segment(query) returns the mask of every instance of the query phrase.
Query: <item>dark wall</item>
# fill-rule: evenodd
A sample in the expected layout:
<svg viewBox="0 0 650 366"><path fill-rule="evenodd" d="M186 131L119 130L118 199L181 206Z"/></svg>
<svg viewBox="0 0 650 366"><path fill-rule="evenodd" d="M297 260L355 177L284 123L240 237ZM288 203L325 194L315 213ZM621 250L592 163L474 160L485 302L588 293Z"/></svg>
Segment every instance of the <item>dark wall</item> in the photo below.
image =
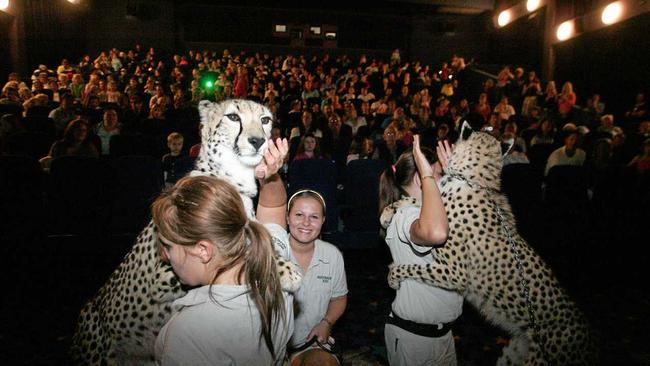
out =
<svg viewBox="0 0 650 366"><path fill-rule="evenodd" d="M172 0L139 0L135 1L123 0L100 1L94 0L86 21L87 37L87 52L94 54L101 50L107 50L114 47L121 49L132 48L136 43L140 43L144 46L170 51L176 48L175 31L176 33L174 5Z"/></svg>
<svg viewBox="0 0 650 366"><path fill-rule="evenodd" d="M176 48L174 14L174 3L170 0L140 0L136 1L120 0L103 1L97 0L90 0L74 5L62 0L28 0L20 3L25 7L20 12L20 19L23 23L25 38L17 40L24 45L26 65L5 65L0 68L0 75L7 75L9 69L28 73L42 63L54 68L59 65L62 58L69 58L73 62L77 62L83 54L89 53L94 57L102 50L108 50L114 47L122 49L131 48L137 43L158 48L171 50ZM5 30L10 23L9 15L0 12L0 37L8 34ZM7 41L0 48L0 56L7 52ZM133 5L132 9L126 6Z"/></svg>
<svg viewBox="0 0 650 366"><path fill-rule="evenodd" d="M488 44L487 17L483 15L450 15L422 14L411 19L412 29L409 39L408 49L412 59L423 60L429 63L436 68L444 61L448 61L454 53L460 55L468 61L472 59L483 60L487 58Z"/></svg>
<svg viewBox="0 0 650 366"><path fill-rule="evenodd" d="M188 4L180 5L178 11L178 22L183 31L183 35L187 46L234 43L242 47L247 46L269 50L286 50L290 42L288 38L273 37L272 26L277 23L292 24L335 25L338 29L337 48L351 54L362 52L384 54L398 48L402 50L405 57L420 60L426 63L438 64L455 53L467 55L471 58L485 56L487 40L486 25L487 17L480 15L468 16L448 14L436 14L431 7L422 11L417 6L410 8L402 4L393 3L393 8L385 6L380 9L364 8L360 9L335 7L324 7L320 9L258 8L239 6L221 6L206 4ZM308 47L297 51L308 53L314 50ZM329 53L338 53L335 49Z"/></svg>
<svg viewBox="0 0 650 366"><path fill-rule="evenodd" d="M11 59L10 41L9 36L11 29L13 18L14 17L4 12L0 12L0 60L6 60L0 63L0 75L6 75L11 72L11 62L5 62ZM0 79L0 88L4 85L4 79Z"/></svg>
<svg viewBox="0 0 650 366"><path fill-rule="evenodd" d="M539 75L542 67L542 57L545 13L544 9L528 16L521 17L505 27L501 28L495 27L491 19L487 20L488 39L486 57L482 62L486 63L488 62L500 66L508 64L511 65L522 66L527 70L535 70Z"/></svg>
<svg viewBox="0 0 650 366"><path fill-rule="evenodd" d="M650 12L620 23L579 36L571 40L556 45L556 79L560 84L568 80L572 81L578 97L578 103L584 103L585 99L592 93L600 93L609 112L621 112L630 107L634 102L634 96L640 91L650 92L650 68L648 63L650 54L650 39L647 34L650 29Z"/></svg>
<svg viewBox="0 0 650 366"><path fill-rule="evenodd" d="M184 38L188 42L225 42L264 45L289 45L289 39L273 37L273 24L290 24L333 25L338 27L338 47L345 48L376 49L391 49L403 46L409 30L407 18L399 15L359 13L331 8L317 9L258 8L250 7L224 6L201 4L187 4L179 6L178 20L183 29Z"/></svg>
<svg viewBox="0 0 650 366"><path fill-rule="evenodd" d="M25 1L21 16L24 21L25 39L25 47L27 55L28 70L34 70L38 64L45 63L52 69L59 65L62 58L71 58L78 57L86 45L85 39L86 31L83 21L85 14L83 7L73 5L65 1L37 0Z"/></svg>

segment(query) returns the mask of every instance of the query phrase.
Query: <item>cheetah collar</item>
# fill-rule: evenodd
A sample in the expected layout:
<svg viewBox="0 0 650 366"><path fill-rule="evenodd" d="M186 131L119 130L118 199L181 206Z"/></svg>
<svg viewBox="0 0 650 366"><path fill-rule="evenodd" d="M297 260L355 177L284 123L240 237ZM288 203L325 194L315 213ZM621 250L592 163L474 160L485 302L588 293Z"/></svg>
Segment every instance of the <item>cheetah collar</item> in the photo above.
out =
<svg viewBox="0 0 650 366"><path fill-rule="evenodd" d="M381 225L386 230L397 210L403 207L412 206L421 207L421 202L415 198L406 196L403 196L400 200L396 201L384 208L380 217L380 221Z"/></svg>

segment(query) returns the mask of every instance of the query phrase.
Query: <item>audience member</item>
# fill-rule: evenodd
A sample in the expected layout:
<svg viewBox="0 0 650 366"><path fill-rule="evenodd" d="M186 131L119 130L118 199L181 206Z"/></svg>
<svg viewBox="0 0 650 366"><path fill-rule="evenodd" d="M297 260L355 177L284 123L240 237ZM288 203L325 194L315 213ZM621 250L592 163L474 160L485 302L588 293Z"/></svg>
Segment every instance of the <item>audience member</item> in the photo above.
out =
<svg viewBox="0 0 650 366"><path fill-rule="evenodd" d="M181 177L176 175L175 164L182 155L182 151L184 140L183 135L174 131L167 138L167 145L170 151L162 157L162 164L165 186L173 186ZM194 155L198 157L198 152Z"/></svg>
<svg viewBox="0 0 650 366"><path fill-rule="evenodd" d="M644 173L650 170L650 139L646 139L643 144L641 153L635 156L628 164L628 166L634 169L638 174Z"/></svg>
<svg viewBox="0 0 650 366"><path fill-rule="evenodd" d="M584 164L586 157L585 151L577 147L578 137L578 133L577 129L565 129L563 132L563 137L564 145L551 153L547 160L545 171L546 176L552 167L560 165L566 165L581 166Z"/></svg>
<svg viewBox="0 0 650 366"><path fill-rule="evenodd" d="M406 150L406 146L402 141L398 139L398 133L397 129L393 126L388 126L384 131L383 135L383 139L377 145L378 156L380 160L385 161L389 165L393 165L397 160L402 153Z"/></svg>
<svg viewBox="0 0 650 366"><path fill-rule="evenodd" d="M93 143L89 132L90 126L88 122L82 119L75 119L69 123L64 132L62 139L55 142L52 146L48 155L40 159L41 166L46 170L49 170L52 160L58 157L68 155L98 157L99 153L98 149Z"/></svg>
<svg viewBox="0 0 650 366"><path fill-rule="evenodd" d="M558 111L561 117L566 118L571 111L577 100L576 95L573 91L573 83L566 81L563 86L562 90L558 97L557 101L558 105Z"/></svg>
<svg viewBox="0 0 650 366"><path fill-rule="evenodd" d="M638 93L636 96L634 105L627 111L625 112L625 116L631 120L629 121L636 122L641 121L648 117L648 109L645 94L643 93Z"/></svg>
<svg viewBox="0 0 650 366"><path fill-rule="evenodd" d="M296 154L293 160L318 159L322 159L322 156L320 152L320 148L318 145L318 139L312 134L307 134L302 137Z"/></svg>
<svg viewBox="0 0 650 366"><path fill-rule="evenodd" d="M509 100L507 96L503 96L499 104L494 107L494 113L498 114L500 121L506 121L516 114L515 110L513 106L509 104Z"/></svg>
<svg viewBox="0 0 650 366"><path fill-rule="evenodd" d="M352 160L364 159L378 159L379 157L378 153L375 147L374 139L370 137L357 136L352 143L350 148L350 152L348 155L346 161L348 165Z"/></svg>
<svg viewBox="0 0 650 366"><path fill-rule="evenodd" d="M541 123L538 129L536 134L531 138L530 146L541 144L552 144L555 142L554 137L554 127L552 123L548 119L544 119Z"/></svg>
<svg viewBox="0 0 650 366"><path fill-rule="evenodd" d="M49 113L49 117L53 120L58 134L61 134L70 121L72 121L76 116L76 112L74 104L74 97L69 94L65 94L62 99L60 105Z"/></svg>
<svg viewBox="0 0 650 366"><path fill-rule="evenodd" d="M95 133L99 138L101 142L101 155L109 155L110 151L110 141L112 136L119 135L121 130L121 126L118 119L118 115L116 110L112 108L105 108L103 115L102 123L96 126Z"/></svg>

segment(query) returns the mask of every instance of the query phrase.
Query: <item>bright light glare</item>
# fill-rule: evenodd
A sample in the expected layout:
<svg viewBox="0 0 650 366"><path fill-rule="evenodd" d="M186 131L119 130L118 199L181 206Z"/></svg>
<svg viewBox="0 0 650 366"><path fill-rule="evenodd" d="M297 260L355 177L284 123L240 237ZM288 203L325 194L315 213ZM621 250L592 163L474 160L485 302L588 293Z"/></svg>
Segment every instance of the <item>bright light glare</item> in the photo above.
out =
<svg viewBox="0 0 650 366"><path fill-rule="evenodd" d="M614 23L618 21L621 17L623 10L621 3L617 1L606 6L602 13L601 19L604 24L609 25Z"/></svg>
<svg viewBox="0 0 650 366"><path fill-rule="evenodd" d="M511 20L511 12L508 10L503 10L499 15L497 21L499 26L502 27L508 24Z"/></svg>
<svg viewBox="0 0 650 366"><path fill-rule="evenodd" d="M558 40L562 41L566 40L570 38L574 35L575 28L573 19L562 23L557 29L557 33L556 33Z"/></svg>
<svg viewBox="0 0 650 366"><path fill-rule="evenodd" d="M0 0L0 10L4 10L8 9L9 5L9 0Z"/></svg>
<svg viewBox="0 0 650 366"><path fill-rule="evenodd" d="M73 4L78 4L80 0L66 0L69 2Z"/></svg>
<svg viewBox="0 0 650 366"><path fill-rule="evenodd" d="M529 12L532 12L539 8L541 0L528 0L526 4L526 7Z"/></svg>
<svg viewBox="0 0 650 366"><path fill-rule="evenodd" d="M206 83L206 87L209 88L210 88L214 85L213 84L211 81L207 81Z"/></svg>

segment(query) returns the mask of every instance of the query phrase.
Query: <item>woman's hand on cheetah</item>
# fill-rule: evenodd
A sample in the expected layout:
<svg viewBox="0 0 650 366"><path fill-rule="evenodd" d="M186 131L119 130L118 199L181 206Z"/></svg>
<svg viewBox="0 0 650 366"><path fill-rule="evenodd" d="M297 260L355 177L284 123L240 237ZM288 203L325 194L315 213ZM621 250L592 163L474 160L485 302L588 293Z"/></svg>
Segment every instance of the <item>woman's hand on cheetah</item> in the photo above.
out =
<svg viewBox="0 0 650 366"><path fill-rule="evenodd" d="M264 159L255 169L255 176L259 179L267 179L277 173L282 167L289 150L287 138L280 139L279 138L274 142L271 138L268 142L267 150L264 153Z"/></svg>

